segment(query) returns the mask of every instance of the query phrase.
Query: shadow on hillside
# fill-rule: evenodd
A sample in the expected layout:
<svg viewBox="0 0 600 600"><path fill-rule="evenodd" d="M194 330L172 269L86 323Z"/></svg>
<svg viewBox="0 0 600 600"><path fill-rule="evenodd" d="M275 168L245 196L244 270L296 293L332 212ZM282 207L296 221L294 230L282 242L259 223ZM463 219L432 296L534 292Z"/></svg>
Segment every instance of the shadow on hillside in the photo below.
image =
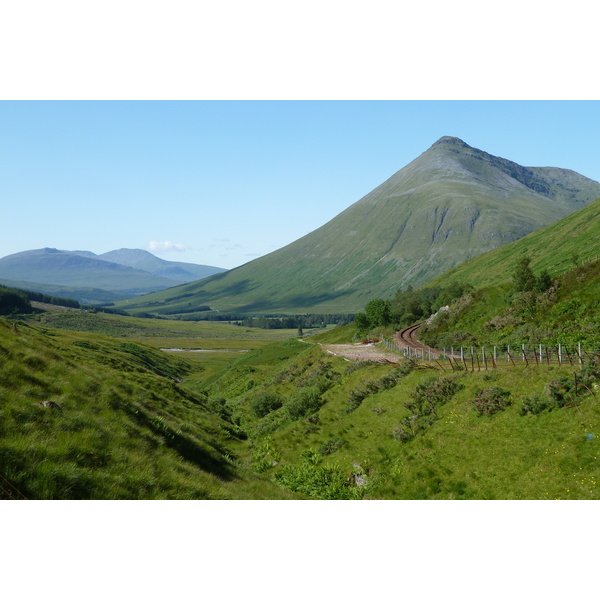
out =
<svg viewBox="0 0 600 600"><path fill-rule="evenodd" d="M142 405L121 406L137 423L146 427L162 438L166 446L176 451L183 459L192 463L202 470L210 473L224 480L232 480L235 476L232 467L223 457L216 455L216 448L214 453L186 435L174 430L166 424L162 418L148 414Z"/></svg>
<svg viewBox="0 0 600 600"><path fill-rule="evenodd" d="M327 293L309 296L296 296L274 301L266 300L259 300L239 307L238 310L245 312L263 312L271 310L288 310L292 312L302 309L310 308L321 304L327 302L333 301L352 294L354 290L345 291L336 293Z"/></svg>
<svg viewBox="0 0 600 600"><path fill-rule="evenodd" d="M201 290L206 291L211 301L218 299L249 293L259 287L258 283L254 282L250 279L245 279L215 291L211 291Z"/></svg>

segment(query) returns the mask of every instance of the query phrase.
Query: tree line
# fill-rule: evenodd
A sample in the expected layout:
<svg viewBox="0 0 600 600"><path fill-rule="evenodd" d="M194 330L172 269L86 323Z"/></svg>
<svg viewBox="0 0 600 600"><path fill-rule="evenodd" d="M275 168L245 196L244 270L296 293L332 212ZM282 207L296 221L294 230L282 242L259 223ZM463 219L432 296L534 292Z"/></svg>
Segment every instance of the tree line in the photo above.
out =
<svg viewBox="0 0 600 600"><path fill-rule="evenodd" d="M398 328L405 327L426 319L443 307L448 305L454 300L474 291L474 287L470 284L454 282L448 286L444 287L439 286L425 287L415 290L409 285L405 291L399 290L392 300L374 299L367 303L363 312L357 314L354 320L357 329L362 332L381 327L389 326ZM553 279L545 268L536 276L531 268L531 258L527 255L523 255L515 264L512 274L512 280L513 286L511 294L513 301L528 293L545 293L553 284ZM575 265L577 260L572 258Z"/></svg>
<svg viewBox="0 0 600 600"><path fill-rule="evenodd" d="M63 298L52 296L38 292L18 289L0 285L0 315L23 314L34 312L30 301L34 301L61 306L76 308L80 308L79 303L75 300L68 298Z"/></svg>
<svg viewBox="0 0 600 600"><path fill-rule="evenodd" d="M359 331L366 331L379 327L393 326L398 328L410 325L427 318L442 307L447 305L453 300L473 290L473 286L469 284L453 283L446 287L436 286L414 290L410 285L405 291L399 290L392 300L374 299L367 303L363 312L357 314L354 320L355 325Z"/></svg>

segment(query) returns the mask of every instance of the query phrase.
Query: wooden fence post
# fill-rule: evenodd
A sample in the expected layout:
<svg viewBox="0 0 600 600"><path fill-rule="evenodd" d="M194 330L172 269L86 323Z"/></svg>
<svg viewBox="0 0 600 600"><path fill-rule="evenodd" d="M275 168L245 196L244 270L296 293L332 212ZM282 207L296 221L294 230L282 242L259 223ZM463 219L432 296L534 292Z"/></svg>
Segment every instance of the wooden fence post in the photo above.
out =
<svg viewBox="0 0 600 600"><path fill-rule="evenodd" d="M558 359L559 365L562 365L562 348L560 343L558 346L557 353L558 351Z"/></svg>

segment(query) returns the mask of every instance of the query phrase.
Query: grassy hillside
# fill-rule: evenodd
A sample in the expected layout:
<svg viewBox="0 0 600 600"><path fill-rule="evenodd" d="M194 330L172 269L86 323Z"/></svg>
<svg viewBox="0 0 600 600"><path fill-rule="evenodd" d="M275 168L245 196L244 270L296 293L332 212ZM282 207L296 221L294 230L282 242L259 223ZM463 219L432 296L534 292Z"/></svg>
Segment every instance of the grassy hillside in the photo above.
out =
<svg viewBox="0 0 600 600"><path fill-rule="evenodd" d="M522 239L460 264L427 283L426 286L445 286L455 281L469 283L475 287L483 287L510 281L515 264L522 255L529 255L532 259L532 267L538 271L545 269L552 275L557 275L571 269L575 264L597 259L600 255L600 198L592 203L556 223L531 233Z"/></svg>
<svg viewBox="0 0 600 600"><path fill-rule="evenodd" d="M596 400L580 386L578 399L568 387L574 373L593 390L593 382L600 382L600 366L558 366L474 372L431 370L407 361L399 366L349 362L327 353L319 343L344 342L352 333L349 325L306 340L269 338L286 332L252 330L223 324L170 322L80 313L80 328L108 331L121 337L51 328L49 322L72 328L71 311L48 314L46 323L0 321L0 474L27 498L304 498L340 499L597 498L600 411ZM489 388L500 389L509 403L494 414L479 414L474 401ZM560 405L550 393L553 381L563 382L565 403ZM169 339L185 349L180 353L158 351ZM214 353L190 352L203 345ZM221 353L228 359L215 362Z"/></svg>
<svg viewBox="0 0 600 600"><path fill-rule="evenodd" d="M371 363L350 363L324 353L318 346L290 342L242 357L209 386L211 395L220 399L222 415L247 431L251 444L250 465L284 487L315 498L452 499L509 499L598 498L600 413L597 401L587 393L577 408L546 408L534 414L523 409L536 397L545 398L548 382L572 377L576 367L511 368L485 372L443 372L404 365L399 368ZM493 414L481 414L476 407L477 398L490 388L500 390L508 403ZM598 380L600 368L594 365L592 379Z"/></svg>
<svg viewBox="0 0 600 600"><path fill-rule="evenodd" d="M3 478L0 494L21 494L30 499L209 498L283 498L291 496L237 463L236 458L243 441L243 433L208 410L206 397L186 389L179 381L192 371L190 363L144 346L95 334L60 331L0 320L0 474Z"/></svg>
<svg viewBox="0 0 600 600"><path fill-rule="evenodd" d="M420 285L463 261L520 238L532 231L562 218L600 196L600 184L571 171L549 168L527 168L475 149L455 138L442 138L423 154L328 223L284 248L228 272L122 304L127 311L190 312L195 306L206 305L222 312L269 313L356 312L372 297L391 297L398 288Z"/></svg>

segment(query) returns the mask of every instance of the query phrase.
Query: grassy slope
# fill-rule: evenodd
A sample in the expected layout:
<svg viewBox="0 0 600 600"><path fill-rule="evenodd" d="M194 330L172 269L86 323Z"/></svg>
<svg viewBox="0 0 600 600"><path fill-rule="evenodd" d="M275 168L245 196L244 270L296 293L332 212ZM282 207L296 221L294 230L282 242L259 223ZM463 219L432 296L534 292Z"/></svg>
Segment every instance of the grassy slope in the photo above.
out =
<svg viewBox="0 0 600 600"><path fill-rule="evenodd" d="M547 227L531 233L522 239L462 263L427 283L427 286L439 285L444 286L454 281L469 283L479 288L510 281L515 264L522 255L527 254L532 258L532 268L537 272L546 268L551 275L558 275L573 267L572 254L577 254L580 261L595 259L600 255L600 198L588 206Z"/></svg>
<svg viewBox="0 0 600 600"><path fill-rule="evenodd" d="M600 408L595 399L589 398L579 407L526 416L519 415L520 404L527 395L542 394L547 382L562 374L570 375L573 368L560 367L500 369L494 372L454 373L464 388L440 410L438 422L406 444L398 441L393 434L401 419L409 414L405 404L417 385L432 377L448 377L450 373L417 370L402 378L396 387L369 395L353 412L347 412L349 394L369 381L377 381L394 370L389 366L367 365L348 369L349 363L322 353L317 346L296 347L282 346L241 358L231 370L214 383L210 392L222 395L232 410L236 421L247 430L252 442L252 464L259 470L288 482L298 476L304 483L305 493L320 497L359 497L413 499L453 499L458 498L501 499L598 498L598 436L600 432ZM286 414L286 405L298 390L315 384L323 364L330 364L336 380L323 395L325 403L316 416L293 421ZM478 416L472 404L477 388L499 386L511 392L512 405L494 416ZM284 406L259 419L250 409L252 398L267 391L284 399ZM370 483L360 490L335 484L353 473L362 473ZM587 433L597 436L588 442Z"/></svg>
<svg viewBox="0 0 600 600"><path fill-rule="evenodd" d="M511 284L483 288L470 295L451 304L450 309L442 319L435 319L431 325L422 327L419 335L424 342L435 347L465 346L469 345L482 346L516 344L557 346L558 344L569 345L572 349L580 342L587 351L600 347L600 263L595 261L573 269L557 277L552 288L546 293L535 293L513 296Z"/></svg>
<svg viewBox="0 0 600 600"><path fill-rule="evenodd" d="M289 495L237 464L235 458L242 443L236 436L236 429L209 411L203 396L192 393L173 379L184 377L191 367L186 362L149 348L95 334L60 331L29 326L23 323L15 325L0 319L0 472L28 498L60 499L103 498L285 498ZM41 407L40 401L55 401L63 410Z"/></svg>
<svg viewBox="0 0 600 600"><path fill-rule="evenodd" d="M597 465L600 410L591 397L578 407L522 417L518 411L524 397L542 393L548 381L578 368L502 369L495 372L454 373L464 388L439 410L439 418L428 430L404 444L393 436L402 418L409 414L405 404L417 385L434 376L450 377L450 372L412 371L390 389L373 390L354 411L347 412L349 395L395 372L395 367L370 364L355 365L324 353L317 342L347 341L351 327L338 328L303 342L293 339L272 343L260 332L213 324L202 324L214 346L228 346L226 336L238 330L240 337L233 345L241 344L243 335L254 336L255 350L231 356L220 370L200 369L207 355L197 355L195 363L133 343L134 337L115 339L98 333L66 331L20 324L15 332L12 323L0 320L1 388L0 452L2 473L30 498L284 498L294 496L285 486L300 490L297 497L336 498L597 498ZM141 341L144 334L174 335L178 343L186 340L196 324L112 317L108 320L126 324ZM493 385L511 390L513 405L491 417L478 417L471 404L477 388ZM299 392L319 388L324 404L315 415L292 419L287 408ZM264 392L280 397L284 405L261 418L253 412L251 403ZM362 489L344 482L358 472L370 482ZM62 412L40 407L40 400L53 400L63 408ZM105 327L104 315L87 315L94 327ZM242 428L249 437L246 441L235 436ZM592 441L585 440L588 433L598 434Z"/></svg>
<svg viewBox="0 0 600 600"><path fill-rule="evenodd" d="M436 347L471 345L543 344L551 345L584 343L588 349L600 346L600 306L598 300L600 289L600 199L593 204L542 230L533 233L518 241L458 266L427 284L444 286L454 281L467 282L478 288L475 293L452 304L449 312L421 331L422 340ZM524 255L531 257L534 273L539 274L542 269L547 269L554 277L554 286L544 294L537 293L515 297L511 280L516 263Z"/></svg>

